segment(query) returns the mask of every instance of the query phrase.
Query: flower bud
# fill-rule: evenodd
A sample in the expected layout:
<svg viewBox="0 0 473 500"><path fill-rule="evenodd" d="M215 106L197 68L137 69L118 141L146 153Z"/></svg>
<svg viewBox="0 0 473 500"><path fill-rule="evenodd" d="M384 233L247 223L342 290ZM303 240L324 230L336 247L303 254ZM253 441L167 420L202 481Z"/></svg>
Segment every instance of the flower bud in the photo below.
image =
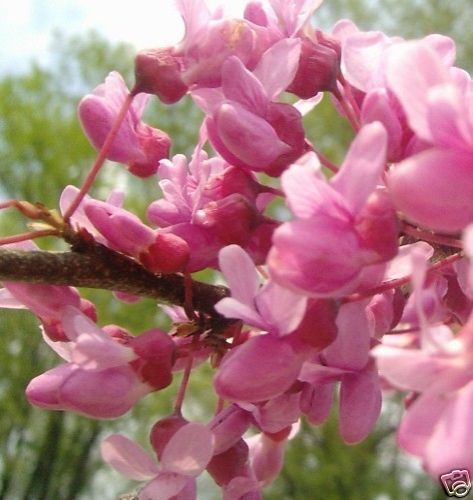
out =
<svg viewBox="0 0 473 500"><path fill-rule="evenodd" d="M172 104L178 102L186 93L188 88L182 80L179 59L172 54L173 47L142 50L135 57L135 78L136 82L133 91L136 94L142 92L155 95L165 104Z"/></svg>
<svg viewBox="0 0 473 500"><path fill-rule="evenodd" d="M323 41L313 41L308 38L303 38L301 45L301 53L297 72L287 91L292 93L303 99L308 99L314 96L319 92L324 91L333 91L336 87L336 81L339 70L340 60L339 55L330 43Z"/></svg>
<svg viewBox="0 0 473 500"><path fill-rule="evenodd" d="M159 459L161 458L162 452L173 435L182 427L189 422L180 415L172 415L162 419L155 423L151 430L150 437L150 441Z"/></svg>

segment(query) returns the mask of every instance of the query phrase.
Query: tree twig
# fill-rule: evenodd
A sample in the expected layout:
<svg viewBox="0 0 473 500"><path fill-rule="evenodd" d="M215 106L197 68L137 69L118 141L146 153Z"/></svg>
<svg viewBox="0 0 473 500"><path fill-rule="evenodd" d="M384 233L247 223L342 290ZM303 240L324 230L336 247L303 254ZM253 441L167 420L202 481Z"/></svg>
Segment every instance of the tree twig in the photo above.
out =
<svg viewBox="0 0 473 500"><path fill-rule="evenodd" d="M118 291L155 299L160 302L182 306L185 302L185 294L184 277L178 274L152 274L131 258L95 243L77 251L57 252L16 250L0 248L0 280L38 284L62 285ZM215 311L214 306L221 299L229 295L228 288L221 286L216 286L192 280L193 305L197 311L219 318L219 314Z"/></svg>

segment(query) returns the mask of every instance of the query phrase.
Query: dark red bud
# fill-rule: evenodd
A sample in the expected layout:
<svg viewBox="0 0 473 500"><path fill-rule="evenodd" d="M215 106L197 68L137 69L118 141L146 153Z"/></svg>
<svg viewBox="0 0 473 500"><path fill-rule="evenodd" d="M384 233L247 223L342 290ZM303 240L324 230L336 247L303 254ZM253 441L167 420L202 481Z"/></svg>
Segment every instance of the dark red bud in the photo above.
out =
<svg viewBox="0 0 473 500"><path fill-rule="evenodd" d="M292 93L303 99L311 98L321 91L332 91L335 89L337 77L339 73L340 58L331 41L313 41L307 38L303 38L301 46L301 53L297 72L287 91Z"/></svg>
<svg viewBox="0 0 473 500"><path fill-rule="evenodd" d="M159 459L161 458L161 454L171 438L179 429L189 422L179 415L171 415L160 420L152 427L150 435L150 441Z"/></svg>
<svg viewBox="0 0 473 500"><path fill-rule="evenodd" d="M172 104L178 102L186 93L188 88L182 80L179 59L173 55L173 47L167 47L140 51L135 58L135 86L133 90L134 95L142 92L155 95L163 102L167 104Z"/></svg>

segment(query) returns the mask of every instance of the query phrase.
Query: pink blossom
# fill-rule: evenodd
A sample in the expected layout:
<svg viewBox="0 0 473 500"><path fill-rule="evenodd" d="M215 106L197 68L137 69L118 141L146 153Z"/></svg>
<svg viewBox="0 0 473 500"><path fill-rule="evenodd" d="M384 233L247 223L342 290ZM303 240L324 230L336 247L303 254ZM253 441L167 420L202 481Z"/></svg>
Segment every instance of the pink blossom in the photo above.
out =
<svg viewBox="0 0 473 500"><path fill-rule="evenodd" d="M160 226L160 235L172 234L186 241L191 251L187 270L194 271L210 266L216 266L218 251L228 244L235 243L248 248L261 261L268 252L275 222L261 214L265 204L262 198L263 188L252 175L230 166L219 157L209 158L198 146L189 165L184 155L176 155L172 162L162 161L160 171L160 184L164 197L154 202L149 206L147 215L151 222Z"/></svg>
<svg viewBox="0 0 473 500"><path fill-rule="evenodd" d="M93 199L87 194L71 218L71 222L76 229L85 229L97 241L108 247L135 258L145 267L153 272L171 273L185 270L189 257L189 248L187 242L175 235L165 233L147 226L135 215L121 207L123 199L122 193L112 192L105 202ZM62 211L66 209L78 191L74 186L67 186L61 196L60 206Z"/></svg>
<svg viewBox="0 0 473 500"><path fill-rule="evenodd" d="M215 389L219 396L232 401L253 402L263 401L278 396L287 390L295 381L300 371L303 360L303 356L295 351L284 338L277 338L270 334L265 334L252 337L244 343L234 348L224 356L214 380Z"/></svg>
<svg viewBox="0 0 473 500"><path fill-rule="evenodd" d="M255 478L259 483L261 487L270 484L277 476L281 470L283 465L285 449L287 442L295 436L299 429L299 425L295 424L273 434L267 433L261 433L251 437L247 441L249 446L250 460L250 466Z"/></svg>
<svg viewBox="0 0 473 500"><path fill-rule="evenodd" d="M305 362L298 379L311 385L304 387L301 396L301 408L313 424L321 424L329 415L333 397L334 383L340 380L339 422L340 434L346 443L355 443L361 441L369 434L379 415L381 407L381 394L376 366L370 356L371 334L364 303L343 304L337 317L338 333L336 340L311 360Z"/></svg>
<svg viewBox="0 0 473 500"><path fill-rule="evenodd" d="M168 156L170 145L170 139L163 131L150 127L142 122L141 118L148 96L142 94L135 97L115 138L107 154L108 159L126 164L130 172L142 178L153 174L157 171L160 160ZM85 96L79 104L78 112L84 131L95 148L100 149L113 125L128 94L128 89L120 74L116 72L111 72L103 84L99 85L92 94Z"/></svg>
<svg viewBox="0 0 473 500"><path fill-rule="evenodd" d="M25 392L30 403L44 408L73 411L96 418L114 418L126 412L142 397L152 391L170 385L172 378L171 372L174 346L172 341L165 333L158 330L150 331L134 338L125 333L118 332L119 336L115 338L99 328L78 310L69 306L63 311L62 324L69 342L48 342L51 348L68 362L32 379Z"/></svg>
<svg viewBox="0 0 473 500"><path fill-rule="evenodd" d="M306 305L306 298L301 295L284 288L270 281L261 287L257 271L252 260L238 245L230 245L221 250L219 254L219 264L231 291L231 297L225 298L216 304L216 310L227 317L240 319L250 325L271 333L276 336L282 336L292 332L296 329L304 314Z"/></svg>
<svg viewBox="0 0 473 500"><path fill-rule="evenodd" d="M222 90L212 89L195 90L192 94L197 103L207 114L206 126L212 146L231 164L248 170L263 171L273 176L277 176L293 161L305 152L305 136L302 126L300 113L291 105L274 102L294 78L297 68L300 50L299 40L287 39L277 43L265 52L253 72L249 71L238 58L234 56L227 59L222 67Z"/></svg>
<svg viewBox="0 0 473 500"><path fill-rule="evenodd" d="M413 285L417 294L416 307L421 330L417 348L392 345L385 343L373 350L380 372L392 385L402 390L412 390L418 394L406 410L398 430L398 441L400 446L407 451L422 458L425 467L432 476L437 476L461 464L467 468L473 466L473 456L469 447L464 444L468 441L472 390L473 366L471 362L473 341L473 326L472 317L456 336L446 325L431 325L424 309L425 303L422 296L422 290L425 285L426 255L420 248L412 254L413 270Z"/></svg>
<svg viewBox="0 0 473 500"><path fill-rule="evenodd" d="M249 427L252 421L250 412L235 404L231 404L226 408L218 413L208 425L214 436L214 454L220 454L227 450L236 444Z"/></svg>
<svg viewBox="0 0 473 500"><path fill-rule="evenodd" d="M337 41L319 31L318 30L313 38L305 37L301 38L301 50L298 68L293 80L287 88L287 91L293 93L303 99L309 99L324 91L334 91L336 88L336 83L340 70L340 54L341 50L340 45Z"/></svg>
<svg viewBox="0 0 473 500"><path fill-rule="evenodd" d="M114 434L105 439L100 446L103 459L122 474L132 479L140 481L148 481L144 488L139 493L140 500L167 500L173 498L177 495L180 500L188 500L195 499L195 479L205 468L213 455L213 436L206 426L196 423L188 423L177 430L167 442L162 451L159 463L142 448L131 440L118 434Z"/></svg>
<svg viewBox="0 0 473 500"><path fill-rule="evenodd" d="M394 211L386 194L376 189L380 182L385 160L386 134L379 122L364 126L353 143L339 172L327 183L318 171L315 156L308 156L307 163L295 164L282 176L282 184L290 208L296 217L293 221L285 223L275 231L272 248L268 257L270 276L280 284L313 296L338 296L356 289L363 269L367 266L389 260L397 253L397 225Z"/></svg>
<svg viewBox="0 0 473 500"><path fill-rule="evenodd" d="M402 44L392 50L387 73L389 85L401 104L407 116L410 126L424 145L421 151L405 159L390 170L387 181L394 204L412 221L433 230L451 233L457 232L473 221L473 212L470 201L473 195L473 184L471 180L471 166L473 159L473 126L471 109L473 101L470 80L451 66L451 57L445 58L426 43L419 41Z"/></svg>

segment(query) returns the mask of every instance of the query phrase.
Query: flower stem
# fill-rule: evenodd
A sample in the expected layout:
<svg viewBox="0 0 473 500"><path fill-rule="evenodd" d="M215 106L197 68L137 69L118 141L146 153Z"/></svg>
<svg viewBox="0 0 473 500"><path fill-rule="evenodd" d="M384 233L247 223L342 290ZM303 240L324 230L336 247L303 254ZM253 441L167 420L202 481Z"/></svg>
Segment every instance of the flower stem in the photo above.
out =
<svg viewBox="0 0 473 500"><path fill-rule="evenodd" d="M412 275L407 275L403 277L383 283L378 286L362 292L357 292L342 299L343 304L357 301L372 297L373 296L401 286L411 281ZM463 253L459 252L451 255L433 264L426 272L429 273L436 271L457 261L464 257Z"/></svg>
<svg viewBox="0 0 473 500"><path fill-rule="evenodd" d="M97 157L76 197L68 208L64 214L64 221L67 223L80 204L86 194L89 190L102 166L105 161L110 148L129 109L134 97L133 93L129 93L126 98L114 123L106 138L106 139L99 152Z"/></svg>
<svg viewBox="0 0 473 500"><path fill-rule="evenodd" d="M188 385L190 379L190 375L192 370L194 358L194 349L198 340L197 334L193 339L189 353L187 362L184 371L183 375L179 389L174 406L174 414L181 414L181 410L185 395Z"/></svg>

